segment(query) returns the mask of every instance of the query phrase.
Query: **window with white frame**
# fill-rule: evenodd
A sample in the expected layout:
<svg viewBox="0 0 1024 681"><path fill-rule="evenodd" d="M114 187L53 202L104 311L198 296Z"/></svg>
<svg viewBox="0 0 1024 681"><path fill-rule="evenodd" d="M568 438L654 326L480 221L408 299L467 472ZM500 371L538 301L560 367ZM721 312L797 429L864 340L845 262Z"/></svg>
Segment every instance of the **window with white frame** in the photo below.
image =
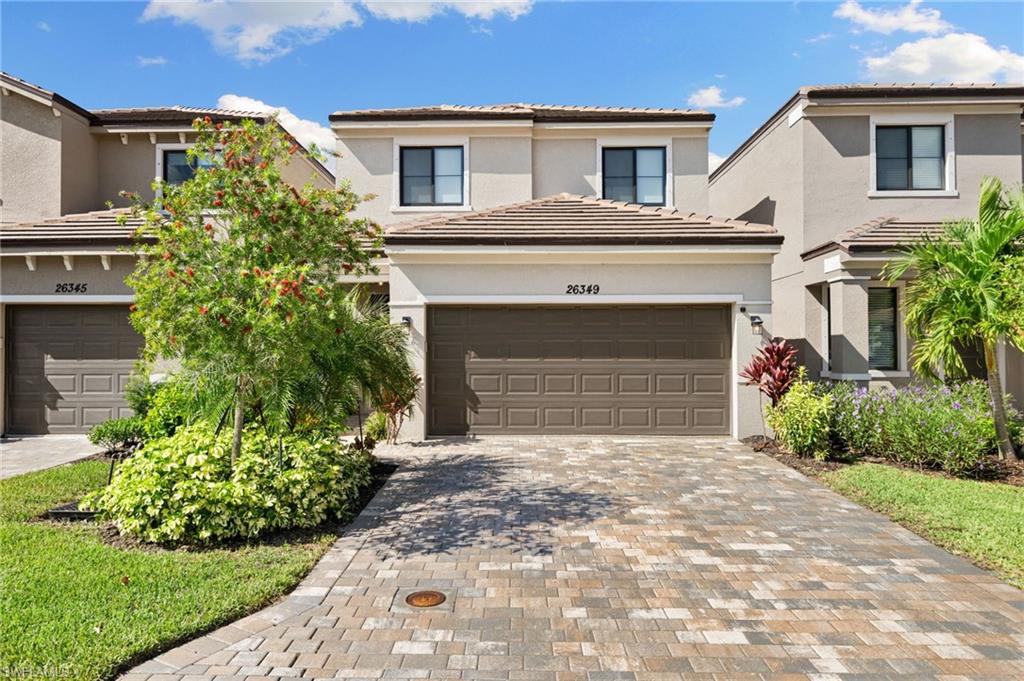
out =
<svg viewBox="0 0 1024 681"><path fill-rule="evenodd" d="M941 125L885 125L875 127L876 173L876 189L880 191L903 190L945 190L945 127Z"/></svg>
<svg viewBox="0 0 1024 681"><path fill-rule="evenodd" d="M399 177L400 181L399 196L401 206L460 206L465 203L464 190L464 148L460 146L402 146L399 151Z"/></svg>
<svg viewBox="0 0 1024 681"><path fill-rule="evenodd" d="M666 178L667 172L665 147L603 147L602 152L602 198L639 204L661 206L666 204Z"/></svg>
<svg viewBox="0 0 1024 681"><path fill-rule="evenodd" d="M869 369L881 371L895 371L899 369L899 335L898 292L897 288L874 286L868 289L868 313Z"/></svg>

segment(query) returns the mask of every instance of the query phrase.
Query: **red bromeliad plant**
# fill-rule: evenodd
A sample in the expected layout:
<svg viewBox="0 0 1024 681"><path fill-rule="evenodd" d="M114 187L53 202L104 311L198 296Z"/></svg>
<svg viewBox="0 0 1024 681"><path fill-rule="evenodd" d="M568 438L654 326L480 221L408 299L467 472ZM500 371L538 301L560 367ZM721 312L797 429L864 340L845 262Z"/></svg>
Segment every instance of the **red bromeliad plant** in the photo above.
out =
<svg viewBox="0 0 1024 681"><path fill-rule="evenodd" d="M344 185L339 188L294 187L285 183L280 172L300 148L276 123L215 124L208 118L193 122L198 138L188 157L197 168L192 179L179 185L154 184L159 199L150 205L132 195L136 213L145 217L139 234L152 238L137 246L143 255L127 282L137 293L130 321L145 336L147 358L178 358L211 396L210 414L234 412L233 460L240 448L246 414L258 414L264 424L285 430L294 408L296 388L315 371L316 350L332 346L358 322L345 299L347 287L338 281L342 274L372 272L371 257L363 245L379 242L376 226L366 220L348 216L362 199Z"/></svg>
<svg viewBox="0 0 1024 681"><path fill-rule="evenodd" d="M761 348L739 374L748 380L747 385L757 385L761 393L770 398L775 407L797 378L796 349L781 338L776 338Z"/></svg>

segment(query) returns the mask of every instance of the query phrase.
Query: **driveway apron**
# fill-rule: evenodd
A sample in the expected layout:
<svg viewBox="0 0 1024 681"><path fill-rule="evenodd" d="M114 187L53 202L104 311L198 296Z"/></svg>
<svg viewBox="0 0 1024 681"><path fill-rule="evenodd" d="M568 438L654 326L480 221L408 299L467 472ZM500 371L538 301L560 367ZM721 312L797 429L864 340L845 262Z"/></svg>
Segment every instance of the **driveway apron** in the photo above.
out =
<svg viewBox="0 0 1024 681"><path fill-rule="evenodd" d="M1024 593L779 463L728 438L531 438L445 440L385 448L378 453L401 467L297 589L279 603L146 662L124 677L133 680L287 677L367 679L391 678L630 681L706 678L881 679L904 675L915 678L1024 679ZM430 609L405 604L409 591L441 591L446 601Z"/></svg>

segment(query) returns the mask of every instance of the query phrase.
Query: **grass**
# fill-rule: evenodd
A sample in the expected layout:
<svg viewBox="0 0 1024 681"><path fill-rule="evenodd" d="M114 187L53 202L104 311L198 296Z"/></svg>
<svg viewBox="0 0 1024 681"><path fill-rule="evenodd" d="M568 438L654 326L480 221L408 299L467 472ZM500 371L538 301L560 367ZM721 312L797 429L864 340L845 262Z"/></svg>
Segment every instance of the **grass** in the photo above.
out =
<svg viewBox="0 0 1024 681"><path fill-rule="evenodd" d="M89 523L59 524L32 520L45 510L105 484L108 464L101 461L87 461L0 481L0 678L59 678L88 680L107 679L132 664L255 610L289 590L307 573L337 535L321 531L295 540L197 552L115 548L103 542L96 526Z"/></svg>
<svg viewBox="0 0 1024 681"><path fill-rule="evenodd" d="M884 514L933 542L997 573L1009 583L1024 590L1024 488L990 482L954 479L910 471L880 464L860 464L822 475L823 480L837 491L852 499Z"/></svg>

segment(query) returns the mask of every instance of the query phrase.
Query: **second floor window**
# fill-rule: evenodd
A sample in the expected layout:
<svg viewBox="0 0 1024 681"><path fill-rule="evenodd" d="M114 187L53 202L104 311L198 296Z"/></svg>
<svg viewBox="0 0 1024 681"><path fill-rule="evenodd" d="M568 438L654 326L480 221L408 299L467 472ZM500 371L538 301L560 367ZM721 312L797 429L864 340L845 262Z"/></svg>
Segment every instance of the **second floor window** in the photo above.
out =
<svg viewBox="0 0 1024 681"><path fill-rule="evenodd" d="M188 158L186 150L164 150L163 155L163 181L169 184L180 184L192 178L197 168L210 166L208 162L200 160L193 160Z"/></svg>
<svg viewBox="0 0 1024 681"><path fill-rule="evenodd" d="M945 188L944 147L945 128L940 125L922 126L881 126L876 128L876 178L877 190L941 190Z"/></svg>
<svg viewBox="0 0 1024 681"><path fill-rule="evenodd" d="M464 204L464 163L463 146L438 146L436 147L401 147L400 152L400 201L402 206L460 206Z"/></svg>
<svg viewBox="0 0 1024 681"><path fill-rule="evenodd" d="M603 198L647 205L665 205L666 167L666 151L664 147L639 147L635 148L602 148Z"/></svg>

